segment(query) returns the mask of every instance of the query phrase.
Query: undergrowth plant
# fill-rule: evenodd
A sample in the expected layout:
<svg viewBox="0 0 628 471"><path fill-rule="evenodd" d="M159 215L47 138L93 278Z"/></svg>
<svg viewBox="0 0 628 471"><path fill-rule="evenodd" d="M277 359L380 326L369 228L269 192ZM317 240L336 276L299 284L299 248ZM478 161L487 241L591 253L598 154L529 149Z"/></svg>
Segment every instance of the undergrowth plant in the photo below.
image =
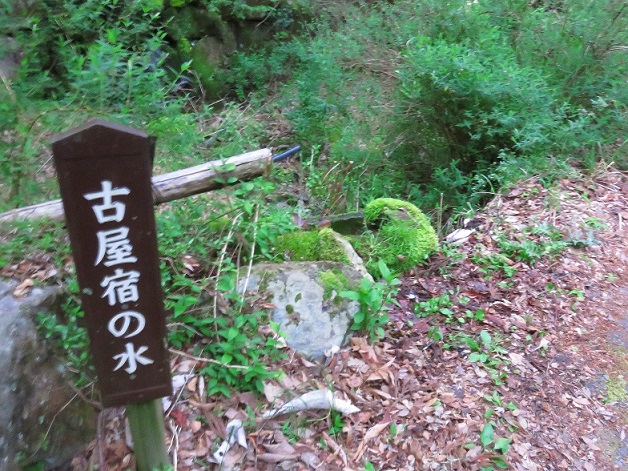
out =
<svg viewBox="0 0 628 471"><path fill-rule="evenodd" d="M157 214L157 224L168 331L168 345L175 350L184 350L209 360L198 371L206 376L207 395L221 394L229 396L233 390L263 392L262 381L279 374L269 366L284 356L278 348L277 326L273 324L266 309L262 309L255 298L244 296L239 282L252 262L274 259L272 248L279 235L294 229L290 212L259 202L276 190L272 183L259 179L223 191L222 198L202 196L172 203ZM94 382L94 377L77 285L72 273L64 273L68 285L66 299L58 315L39 315L41 333L58 345L70 369L76 373L77 386L84 387ZM43 242L41 249L50 251L54 249L34 234L30 239L18 236L16 245L1 245L0 258L9 262L19 260ZM69 257L69 246L59 253Z"/></svg>
<svg viewBox="0 0 628 471"><path fill-rule="evenodd" d="M58 348L59 355L65 360L67 368L73 373L76 387L84 388L94 384L96 380L96 375L89 347L89 341L84 319L84 313L81 306L78 283L73 279L67 285L67 294L58 314L52 313L39 313L37 317L39 332L54 345Z"/></svg>
<svg viewBox="0 0 628 471"><path fill-rule="evenodd" d="M578 0L556 8L536 2L498 0L470 3L464 0L326 3L316 13L302 1L250 5L236 0L195 1L201 15L239 21L251 14L267 14L263 22L276 37L224 60L231 92L247 107L256 107L271 124L273 142L283 144L292 139L313 150L311 162L303 168L310 203L317 213L348 211L377 197L406 198L427 211L438 209L447 213L461 206L480 204L500 187L528 174L540 173L547 182L565 175L574 163L591 169L601 157L625 165L626 98L624 49L627 15L621 0ZM177 80L196 84L195 72L180 57L198 39L172 19L179 10L187 8L191 2L66 2L38 0L27 9L9 2L0 18L0 25L18 45L22 60L15 79L3 81L0 120L12 132L1 145L14 157L0 164L0 171L17 190L9 193L21 203L33 198L33 189L21 189L33 179L40 149L32 144L39 134L27 132L37 108L61 110L80 115L114 116L126 124L147 126L174 147L178 159L214 146L229 146L231 139L213 128L212 111L195 90L182 88ZM250 113L237 113L249 127L256 127Z"/></svg>
<svg viewBox="0 0 628 471"><path fill-rule="evenodd" d="M168 340L176 349L196 345L195 354L213 359L201 371L207 378L207 393L229 395L233 389L262 392L262 381L277 374L266 366L281 357L273 331L267 329L271 322L267 311L255 307L255 301L244 298L238 286L239 280L253 261L273 259L274 255L272 248L280 234L294 230L290 212L252 202L275 191L273 184L260 180L242 183L221 200L199 197L195 204L181 202L157 217L159 240L168 241L161 244L162 256L162 278L166 294L165 305L170 314ZM198 221L204 219L207 223L199 225ZM205 207L200 201L210 205Z"/></svg>
<svg viewBox="0 0 628 471"><path fill-rule="evenodd" d="M504 185L531 174L542 174L545 184L569 173L573 163L589 168L602 157L625 161L621 155L627 103L621 77L626 75L626 62L622 60L625 37L626 12L618 0L595 2L580 0L558 9L524 1L449 2L407 1L346 5L340 22L322 16L308 28L306 37L281 38L257 53L239 55L237 65L243 73L239 86L264 94L268 89L279 90L278 102L289 109L288 119L299 140L320 149L316 168L309 168L312 180L321 180L330 169L342 168L347 161L353 162L353 169L344 180L344 193L363 202L382 196L405 197L426 210L443 207L448 211L467 204L479 205Z"/></svg>
<svg viewBox="0 0 628 471"><path fill-rule="evenodd" d="M371 340L377 340L383 338L385 332L383 327L389 320L387 312L389 309L390 304L394 302L394 297L397 293L400 280L394 276L384 262L380 260L378 264L379 271L382 275L383 281L378 281L374 282L365 277L361 282L357 290L348 290L342 291L339 295L350 300L355 301L359 303L359 311L354 315L353 322L350 329L368 335Z"/></svg>

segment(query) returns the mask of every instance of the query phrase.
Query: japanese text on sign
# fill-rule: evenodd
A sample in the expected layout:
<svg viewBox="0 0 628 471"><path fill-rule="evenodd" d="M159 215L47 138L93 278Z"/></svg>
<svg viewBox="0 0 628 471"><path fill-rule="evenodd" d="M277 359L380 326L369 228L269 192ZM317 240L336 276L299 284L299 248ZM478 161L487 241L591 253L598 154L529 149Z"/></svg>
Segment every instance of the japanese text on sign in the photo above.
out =
<svg viewBox="0 0 628 471"><path fill-rule="evenodd" d="M96 235L98 244L96 258L94 266L102 265L109 267L127 264L134 264L138 260L133 254L133 247L129 240L129 227L121 225L112 229L98 231ZM86 193L82 196L89 201L93 201L92 209L99 224L112 222L123 223L126 207L125 202L118 200L131 194L130 189L125 187L115 188L110 180L102 180L101 185L101 191ZM140 299L137 285L140 278L140 272L133 270L126 271L122 268L115 268L110 274L102 279L100 286L104 289L101 297L106 299L110 306L123 305L129 302L136 302ZM136 311L124 310L111 318L107 325L108 332L116 338L123 337L127 339L134 337L142 332L146 323L144 315ZM112 357L117 363L114 372L122 368L130 375L136 372L138 365L148 365L153 363L152 359L144 355L148 350L148 346L137 346L132 342L126 342L125 351L117 354Z"/></svg>

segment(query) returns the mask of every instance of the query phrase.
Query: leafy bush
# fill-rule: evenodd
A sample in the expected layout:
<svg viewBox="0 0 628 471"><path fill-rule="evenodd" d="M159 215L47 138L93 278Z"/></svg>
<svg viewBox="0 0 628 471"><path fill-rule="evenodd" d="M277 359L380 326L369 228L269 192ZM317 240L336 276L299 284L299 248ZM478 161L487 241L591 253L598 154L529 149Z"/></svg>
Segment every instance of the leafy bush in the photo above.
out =
<svg viewBox="0 0 628 471"><path fill-rule="evenodd" d="M307 168L309 179L323 181L329 169L341 168L349 160L355 164L344 180L343 192L349 210L378 196L404 197L426 208L439 207L441 194L446 208L481 203L483 193L497 191L500 186L529 174L544 174L547 181L565 174L573 162L591 168L597 158L622 159L626 109L621 84L626 72L620 45L624 43L626 14L617 0L606 0L600 5L581 0L556 8L526 1L487 0L479 3L426 1L375 2L364 7L343 6L342 22L321 17L310 27L305 38L286 39L256 55L240 54L238 64L247 66L241 89L280 92L276 102L286 111L299 142L317 146L316 165Z"/></svg>
<svg viewBox="0 0 628 471"><path fill-rule="evenodd" d="M497 163L500 155L511 152L535 156L551 151L556 133L566 118L566 110L538 71L518 64L514 53L497 31L486 32L485 41L479 49L468 40L458 44L418 36L409 46L405 63L399 70L404 107L404 125L407 129L406 133L416 135L420 140L412 144L432 158L426 162L419 160L414 164L438 165L439 161L431 157L438 154L441 166L458 159L462 169L468 172Z"/></svg>

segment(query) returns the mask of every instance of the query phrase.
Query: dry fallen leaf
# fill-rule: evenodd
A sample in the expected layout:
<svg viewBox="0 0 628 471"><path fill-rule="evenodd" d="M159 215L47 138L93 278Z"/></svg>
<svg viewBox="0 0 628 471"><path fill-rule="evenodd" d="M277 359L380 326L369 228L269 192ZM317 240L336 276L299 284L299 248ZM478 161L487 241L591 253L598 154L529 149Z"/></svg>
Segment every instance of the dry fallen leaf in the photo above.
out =
<svg viewBox="0 0 628 471"><path fill-rule="evenodd" d="M268 403L273 404L283 393L285 389L282 387L271 381L265 381L263 384L263 391L266 399Z"/></svg>
<svg viewBox="0 0 628 471"><path fill-rule="evenodd" d="M523 365L524 361L524 356L520 354L513 352L509 352L508 356L512 362L512 364L516 366L520 366Z"/></svg>
<svg viewBox="0 0 628 471"><path fill-rule="evenodd" d="M190 427L191 431L194 433L198 432L201 428L202 427L202 423L201 422L197 420L193 420L192 422L191 420Z"/></svg>
<svg viewBox="0 0 628 471"><path fill-rule="evenodd" d="M595 440L582 436L584 437L580 437L582 441L586 443L589 447L591 449L595 451L601 451L601 449L600 447L596 445Z"/></svg>
<svg viewBox="0 0 628 471"><path fill-rule="evenodd" d="M20 298L26 296L34 285L34 281L30 278L27 278L18 285L13 292L13 296Z"/></svg>
<svg viewBox="0 0 628 471"><path fill-rule="evenodd" d="M389 426L390 422L383 422L372 427L367 431L360 444L356 452L353 457L353 461L358 461L364 452L368 441L376 437L384 430Z"/></svg>

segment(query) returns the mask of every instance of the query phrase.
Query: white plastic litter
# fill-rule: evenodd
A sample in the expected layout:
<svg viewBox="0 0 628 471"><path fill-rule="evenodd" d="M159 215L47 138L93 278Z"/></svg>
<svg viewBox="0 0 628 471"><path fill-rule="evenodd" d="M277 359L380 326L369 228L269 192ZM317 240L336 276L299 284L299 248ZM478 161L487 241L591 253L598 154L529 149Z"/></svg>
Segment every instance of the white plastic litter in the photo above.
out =
<svg viewBox="0 0 628 471"><path fill-rule="evenodd" d="M458 229L450 233L446 238L446 242L457 245L466 242L469 238L475 231L467 229Z"/></svg>
<svg viewBox="0 0 628 471"><path fill-rule="evenodd" d="M245 432L240 419L234 419L227 424L226 429L226 434L227 438L213 455L214 460L218 463L221 464L230 448L237 442L241 446L248 449Z"/></svg>
<svg viewBox="0 0 628 471"><path fill-rule="evenodd" d="M269 419L281 415L306 410L334 410L346 415L357 412L360 410L349 401L335 398L331 390L319 390L309 392L288 402L279 408L273 409L263 414L261 419Z"/></svg>

